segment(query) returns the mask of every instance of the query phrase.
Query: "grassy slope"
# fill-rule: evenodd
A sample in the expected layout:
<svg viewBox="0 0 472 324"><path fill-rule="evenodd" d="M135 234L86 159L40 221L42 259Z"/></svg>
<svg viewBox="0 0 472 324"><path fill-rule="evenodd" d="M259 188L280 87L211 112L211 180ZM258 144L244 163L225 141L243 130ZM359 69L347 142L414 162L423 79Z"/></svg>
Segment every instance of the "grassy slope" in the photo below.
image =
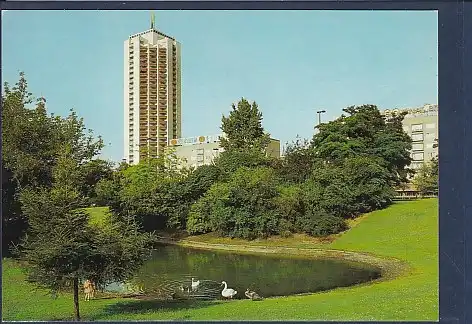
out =
<svg viewBox="0 0 472 324"><path fill-rule="evenodd" d="M114 300L97 300L81 304L84 319L97 320L143 319L170 320L288 320L293 319L320 320L438 320L438 204L437 199L398 203L387 209L366 215L357 225L331 243L323 244L315 241L302 243L303 247L310 243L318 247L368 252L382 256L399 258L409 263L412 270L406 275L394 280L348 288L342 288L312 295L267 299L262 302L252 302L248 300L239 300L227 302L201 303L167 303L148 301ZM73 312L72 295L65 295L53 300L42 292L31 292L31 286L23 281L23 276L13 261L3 260L3 319L10 320L68 319ZM264 242L268 245L280 244L297 246L301 243L296 239L279 242L275 241ZM255 244L265 244L262 240ZM238 243L233 240L231 244Z"/></svg>

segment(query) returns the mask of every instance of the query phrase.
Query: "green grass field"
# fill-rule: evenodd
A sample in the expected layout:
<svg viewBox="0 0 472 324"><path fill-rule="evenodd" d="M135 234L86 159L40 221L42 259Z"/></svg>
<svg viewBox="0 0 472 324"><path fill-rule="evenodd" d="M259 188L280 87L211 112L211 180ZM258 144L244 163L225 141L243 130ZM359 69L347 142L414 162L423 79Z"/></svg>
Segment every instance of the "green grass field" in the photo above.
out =
<svg viewBox="0 0 472 324"><path fill-rule="evenodd" d="M433 199L408 202L399 202L386 209L365 215L352 228L329 243L297 236L290 239L282 239L262 240L249 243L232 240L227 242L233 244L305 247L311 246L316 248L337 249L371 253L381 257L394 258L407 262L410 267L407 273L397 278L354 287L341 288L325 292L309 295L267 299L262 302L243 300L208 302L172 302L114 299L98 299L88 302L80 302L81 312L83 320L379 320L423 320L434 321L438 320L439 307L438 302L439 276L438 265L438 199ZM70 320L73 316L73 303L71 294L65 294L54 300L44 290L35 290L31 284L26 283L17 263L9 259L3 259L3 320ZM91 211L93 221L100 222L100 215L107 209L96 209ZM188 239L217 243L209 235L199 238L193 237ZM217 242L224 243L224 239Z"/></svg>

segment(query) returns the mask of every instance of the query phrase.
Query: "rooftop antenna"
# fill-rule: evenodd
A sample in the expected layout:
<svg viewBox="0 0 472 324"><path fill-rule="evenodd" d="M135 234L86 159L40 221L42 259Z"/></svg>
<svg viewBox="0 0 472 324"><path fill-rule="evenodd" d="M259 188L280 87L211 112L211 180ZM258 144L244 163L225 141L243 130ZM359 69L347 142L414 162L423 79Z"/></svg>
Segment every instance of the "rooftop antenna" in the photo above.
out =
<svg viewBox="0 0 472 324"><path fill-rule="evenodd" d="M155 15L153 11L151 11L151 28L152 30L155 29Z"/></svg>

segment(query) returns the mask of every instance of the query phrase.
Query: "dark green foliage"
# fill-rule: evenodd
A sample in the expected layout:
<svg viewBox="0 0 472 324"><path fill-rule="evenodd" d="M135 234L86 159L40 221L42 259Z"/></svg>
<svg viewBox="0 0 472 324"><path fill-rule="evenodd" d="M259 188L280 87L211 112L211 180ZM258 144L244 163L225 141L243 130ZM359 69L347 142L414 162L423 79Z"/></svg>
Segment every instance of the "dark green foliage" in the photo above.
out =
<svg viewBox="0 0 472 324"><path fill-rule="evenodd" d="M27 234L17 249L18 257L28 264L27 268L28 280L40 286L56 291L72 285L76 294L80 280L92 279L99 287L109 283L129 279L149 255L154 236L139 233L139 228L131 217L124 222L113 216L108 220L106 226L100 228L89 224L89 215L82 210L84 197L76 187L82 179L81 171L74 158L70 147L66 147L53 170L53 187L49 188L24 189L21 194L22 211L28 219L29 227ZM76 319L80 320L78 299L74 298L75 313Z"/></svg>
<svg viewBox="0 0 472 324"><path fill-rule="evenodd" d="M255 150L261 152L266 148L270 141L270 136L264 132L262 125L262 115L258 108L258 106L254 101L251 105L246 99L242 98L235 107L233 103L232 110L228 117L223 116L221 128L225 135L221 140L221 146L226 151L231 151L235 150L240 151L248 151Z"/></svg>
<svg viewBox="0 0 472 324"><path fill-rule="evenodd" d="M320 163L315 170L311 179L304 186L305 204L309 205L318 206L335 217L349 218L354 217L360 214L383 208L389 205L392 201L394 194L393 190L389 183L390 180L388 170L383 165L383 160L379 158L365 156L346 158L341 165Z"/></svg>
<svg viewBox="0 0 472 324"><path fill-rule="evenodd" d="M234 151L226 151L222 152L215 162L216 167L220 168L220 179L225 180L229 179L234 172L241 167L255 168L258 167L269 167L272 163L272 159L265 156L265 154L258 150L242 151L232 150Z"/></svg>
<svg viewBox="0 0 472 324"><path fill-rule="evenodd" d="M297 220L304 215L304 205L302 199L302 187L299 185L290 185L284 184L277 186L277 189L279 194L275 200L276 209L281 216L279 226L279 230L281 235L288 236L292 233L299 232L299 230L296 226Z"/></svg>
<svg viewBox="0 0 472 324"><path fill-rule="evenodd" d="M121 173L117 171L112 174L111 179L106 178L99 180L95 186L94 191L96 196L95 201L98 206L109 206L111 210L119 211L120 205L120 198L119 194L121 189Z"/></svg>
<svg viewBox="0 0 472 324"><path fill-rule="evenodd" d="M83 195L88 198L88 199L91 204L96 204L100 202L97 199L96 186L100 180L110 180L113 176L113 164L112 162L99 159L94 159L87 162L80 166L81 171L83 179L81 188L80 188Z"/></svg>
<svg viewBox="0 0 472 324"><path fill-rule="evenodd" d="M6 252L11 243L16 243L23 234L28 225L24 216L21 211L21 205L18 200L22 190L28 188L51 187L52 183L52 171L58 160L64 145L70 146L73 152L71 157L81 165L92 159L100 150L103 145L101 138L95 139L90 130L87 134L83 121L72 111L66 118L47 114L45 98L38 99L33 107L29 107L34 101L27 88L27 82L23 73L20 73L19 80L12 89L6 82L2 96L2 174L7 176L2 180L3 188L2 192L3 214L3 251Z"/></svg>
<svg viewBox="0 0 472 324"><path fill-rule="evenodd" d="M222 235L250 239L258 237L265 237L278 233L278 226L279 216L276 211L274 198L278 195L276 187L277 183L273 170L261 167L254 169L243 167L236 171L228 183L217 183L192 207L187 224L187 230L191 233L202 233L210 231L216 231Z"/></svg>
<svg viewBox="0 0 472 324"><path fill-rule="evenodd" d="M169 218L167 223L170 228L179 229L185 229L186 224L189 211L191 206L206 193L209 189L220 177L222 172L219 168L213 165L203 165L192 171L186 178L179 182L174 184L170 189L172 198Z"/></svg>
<svg viewBox="0 0 472 324"><path fill-rule="evenodd" d="M407 181L407 176L409 172L407 168L411 161L409 150L411 150L411 138L403 131L402 126L403 114L386 119L381 115L377 107L373 105L363 105L361 106L352 106L343 110L349 115L343 116L331 122L318 126L319 132L313 137L312 146L316 157L324 161L334 164L341 164L343 160L349 157L362 156L370 156L381 158L384 162L383 164L389 173L389 180L392 185L397 185L403 182Z"/></svg>
<svg viewBox="0 0 472 324"><path fill-rule="evenodd" d="M308 179L311 176L315 162L315 157L314 150L310 148L308 139L303 140L298 137L295 141L287 145L285 151L283 160L275 166L278 174L286 181L292 183L302 183Z"/></svg>
<svg viewBox="0 0 472 324"><path fill-rule="evenodd" d="M322 209L315 207L305 211L304 215L297 219L296 226L298 231L307 233L312 236L319 237L327 236L333 234L341 232L347 229L347 225L344 219L331 215Z"/></svg>

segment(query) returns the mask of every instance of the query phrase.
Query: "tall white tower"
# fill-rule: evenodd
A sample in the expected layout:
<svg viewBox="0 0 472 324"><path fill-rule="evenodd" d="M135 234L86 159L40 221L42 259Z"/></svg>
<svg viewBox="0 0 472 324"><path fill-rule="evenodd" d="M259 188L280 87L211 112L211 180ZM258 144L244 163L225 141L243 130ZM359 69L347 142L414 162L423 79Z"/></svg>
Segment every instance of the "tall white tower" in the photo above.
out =
<svg viewBox="0 0 472 324"><path fill-rule="evenodd" d="M138 164L140 160L148 156L152 158L157 156L168 144L170 139L181 138L181 47L179 42L155 29L154 16L152 14L150 30L130 36L124 43L124 153L126 162L130 164Z"/></svg>

